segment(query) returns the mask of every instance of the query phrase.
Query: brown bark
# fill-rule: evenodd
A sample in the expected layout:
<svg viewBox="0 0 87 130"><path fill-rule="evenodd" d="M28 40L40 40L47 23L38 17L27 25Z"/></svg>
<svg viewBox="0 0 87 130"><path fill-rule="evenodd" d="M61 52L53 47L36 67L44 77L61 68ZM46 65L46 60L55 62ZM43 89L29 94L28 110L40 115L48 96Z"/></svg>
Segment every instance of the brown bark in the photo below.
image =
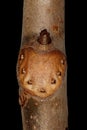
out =
<svg viewBox="0 0 87 130"><path fill-rule="evenodd" d="M19 85L19 102L21 106L22 117L23 125L23 130L66 130L68 127L68 118L67 97L67 65L65 49L65 45L64 18L64 0L24 0L23 17L22 39L18 60L17 67L17 77Z"/></svg>

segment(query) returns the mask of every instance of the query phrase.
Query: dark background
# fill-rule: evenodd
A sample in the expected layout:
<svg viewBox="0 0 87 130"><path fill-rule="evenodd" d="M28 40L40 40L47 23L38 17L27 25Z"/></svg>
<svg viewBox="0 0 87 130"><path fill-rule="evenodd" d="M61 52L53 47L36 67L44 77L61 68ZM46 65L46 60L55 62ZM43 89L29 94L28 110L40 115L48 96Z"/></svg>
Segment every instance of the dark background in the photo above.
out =
<svg viewBox="0 0 87 130"><path fill-rule="evenodd" d="M86 13L85 15L86 10L85 3L81 1L77 0L66 0L65 5L65 34L66 38L65 42L66 46L66 50L68 66L68 69L67 74L68 72L67 81L68 102L69 116L69 130L84 130L85 124L86 126L85 119L85 108L86 104L85 91L86 86L85 81L86 65L86 47L86 25ZM2 76L1 82L3 87L1 87L1 114L2 116L0 117L2 122L1 122L3 129L6 127L5 129L11 130L15 129L16 130L22 130L21 114L20 107L18 101L18 86L16 76L16 67L17 59L21 41L22 21L23 1L21 0L15 0L13 1L4 1L4 3L0 5L2 7L1 11L2 15L1 20L2 24L1 25L1 40L1 66L2 64L1 71L2 71L1 78Z"/></svg>

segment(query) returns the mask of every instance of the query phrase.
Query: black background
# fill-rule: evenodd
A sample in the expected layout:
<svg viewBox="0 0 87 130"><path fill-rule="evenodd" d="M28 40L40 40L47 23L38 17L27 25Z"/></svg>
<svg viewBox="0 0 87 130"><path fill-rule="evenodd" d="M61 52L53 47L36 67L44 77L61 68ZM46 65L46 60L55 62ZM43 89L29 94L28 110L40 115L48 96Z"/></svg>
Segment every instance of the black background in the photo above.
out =
<svg viewBox="0 0 87 130"><path fill-rule="evenodd" d="M86 56L85 52L86 44L86 13L85 15L86 9L85 4L83 1L75 0L66 0L65 5L65 33L66 39L65 41L67 58L68 66L67 86L68 98L69 119L69 130L84 130L85 125L85 108L86 104L85 91L86 86L85 81L86 65ZM2 74L1 75L1 110L1 124L3 128L6 127L5 129L11 130L15 129L16 130L22 130L21 114L20 107L18 101L18 86L16 76L16 67L17 59L21 41L22 21L23 1L21 0L15 0L13 1L4 1L3 5L2 3L1 5L2 9L1 10L1 41L0 46L1 44L1 52L0 50L1 56L1 66L2 64L1 70Z"/></svg>

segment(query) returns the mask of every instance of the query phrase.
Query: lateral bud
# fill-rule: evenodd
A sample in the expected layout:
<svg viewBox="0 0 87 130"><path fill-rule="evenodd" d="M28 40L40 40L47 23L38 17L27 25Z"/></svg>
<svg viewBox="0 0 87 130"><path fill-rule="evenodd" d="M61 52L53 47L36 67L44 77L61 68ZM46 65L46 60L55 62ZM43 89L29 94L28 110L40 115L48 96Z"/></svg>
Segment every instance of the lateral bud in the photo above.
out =
<svg viewBox="0 0 87 130"><path fill-rule="evenodd" d="M37 41L41 44L46 45L51 43L51 39L50 34L51 33L47 32L47 29L43 29L45 30L42 30L39 37Z"/></svg>

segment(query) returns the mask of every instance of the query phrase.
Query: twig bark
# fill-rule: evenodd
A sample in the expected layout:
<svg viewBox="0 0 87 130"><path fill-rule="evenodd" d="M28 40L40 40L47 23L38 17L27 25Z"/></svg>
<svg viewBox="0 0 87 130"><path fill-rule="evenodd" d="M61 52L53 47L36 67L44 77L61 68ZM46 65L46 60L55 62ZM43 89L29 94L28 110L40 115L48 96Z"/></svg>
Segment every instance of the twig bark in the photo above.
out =
<svg viewBox="0 0 87 130"><path fill-rule="evenodd" d="M23 125L23 130L67 130L68 126L68 117L67 96L67 64L65 48L65 41L64 20L64 0L24 0L23 15L22 37L22 40L19 53L17 67L17 77L19 85L19 102L21 106L22 117Z"/></svg>

